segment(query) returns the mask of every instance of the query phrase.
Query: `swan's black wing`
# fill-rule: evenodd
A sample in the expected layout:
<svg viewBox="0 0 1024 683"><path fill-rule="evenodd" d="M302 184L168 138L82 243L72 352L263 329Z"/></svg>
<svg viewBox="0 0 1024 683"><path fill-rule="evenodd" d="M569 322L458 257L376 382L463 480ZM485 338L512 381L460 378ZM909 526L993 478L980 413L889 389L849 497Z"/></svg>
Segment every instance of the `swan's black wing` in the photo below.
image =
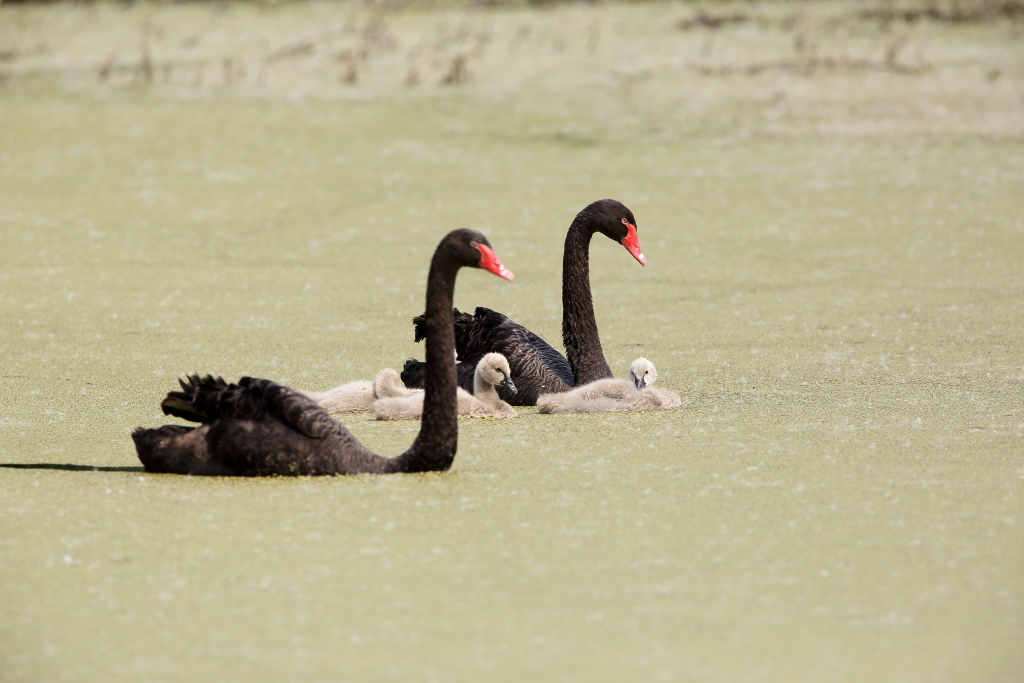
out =
<svg viewBox="0 0 1024 683"><path fill-rule="evenodd" d="M424 382L426 362L415 359L407 359L400 375L404 385L408 388L424 389ZM460 349L460 339L462 344L467 344L474 324L474 316L462 312L453 307L454 323L454 328L456 339L456 352ZM474 378L476 364L457 362L456 366L458 383L461 388L470 393L474 392ZM414 331L414 341L418 343L425 338L425 314L413 317Z"/></svg>
<svg viewBox="0 0 1024 683"><path fill-rule="evenodd" d="M182 391L169 393L162 405L166 413L204 424L196 428L168 424L156 429L137 429L132 435L140 459L148 471L184 474L265 476L270 475L317 475L385 471L390 461L374 454L359 443L350 432L317 404L298 391L267 379L244 377L236 384L230 384L218 377L193 375L181 382Z"/></svg>
<svg viewBox="0 0 1024 683"><path fill-rule="evenodd" d="M250 396L260 395L262 402L262 410L275 415L281 420L309 438L320 439L338 435L342 432L348 433L341 424L335 420L319 405L304 394L289 387L267 379L244 377L238 382L242 387L250 389Z"/></svg>
<svg viewBox="0 0 1024 683"><path fill-rule="evenodd" d="M456 341L456 351L460 352L473 344L477 333L475 331L479 323L476 316L462 312L453 307L453 325ZM413 318L414 330L414 340L417 344L424 339L426 334L425 322L427 317L423 314ZM490 309L478 308L477 311L489 311Z"/></svg>
<svg viewBox="0 0 1024 683"><path fill-rule="evenodd" d="M500 398L513 405L534 405L540 394L567 391L575 385L574 374L566 358L534 333L500 313L484 307L478 307L472 315L455 310L455 327L456 347L459 363L459 383L465 390L472 391L475 368L481 358L489 352L502 353L509 362L512 377L519 391L514 394L502 387L497 388ZM406 364L401 376L407 387L422 386L423 363L411 359ZM422 337L423 315L414 319L417 341ZM409 383L419 380L419 385Z"/></svg>
<svg viewBox="0 0 1024 683"><path fill-rule="evenodd" d="M525 362L540 364L546 367L561 381L570 386L575 384L574 373L567 359L536 334L497 311L483 307L477 307L470 323L467 315L463 314L461 336L459 328L460 317L456 317L456 348L460 361L467 360L462 356L480 358L490 352L497 351L511 360L506 350L517 349L521 359ZM464 343L459 345L460 335Z"/></svg>
<svg viewBox="0 0 1024 683"><path fill-rule="evenodd" d="M426 367L426 363L417 359L409 358L404 365L400 377L405 387L412 389L423 389ZM458 385L466 391L472 393L474 389L474 381L475 367L467 363L456 362Z"/></svg>
<svg viewBox="0 0 1024 683"><path fill-rule="evenodd" d="M341 425L316 403L298 391L267 379L244 377L236 384L227 382L221 377L191 375L186 380L179 380L183 391L169 393L161 405L166 414L205 424L228 418L259 423L273 417L288 425L306 437L320 439L337 433Z"/></svg>
<svg viewBox="0 0 1024 683"><path fill-rule="evenodd" d="M478 307L473 317L474 323L462 331L463 346L456 346L460 362L473 368L486 353L495 352L503 354L509 362L512 377L518 390L514 395L503 387L496 387L500 397L512 405L535 405L540 394L567 391L574 386L573 372L566 359L536 334L500 313L484 307Z"/></svg>

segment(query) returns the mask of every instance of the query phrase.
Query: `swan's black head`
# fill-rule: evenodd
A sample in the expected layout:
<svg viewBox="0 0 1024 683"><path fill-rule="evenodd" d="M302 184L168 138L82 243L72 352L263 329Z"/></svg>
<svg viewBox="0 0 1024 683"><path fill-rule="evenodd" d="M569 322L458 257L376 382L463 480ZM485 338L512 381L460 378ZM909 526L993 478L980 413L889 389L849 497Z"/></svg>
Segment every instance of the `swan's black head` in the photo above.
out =
<svg viewBox="0 0 1024 683"><path fill-rule="evenodd" d="M641 265L646 265L646 259L641 249L637 232L636 221L631 211L619 201L611 199L603 199L592 203L583 210L577 218L585 220L594 231L600 232L611 239L622 244Z"/></svg>
<svg viewBox="0 0 1024 683"><path fill-rule="evenodd" d="M469 229L459 229L451 232L443 239L438 251L461 266L482 268L510 281L514 281L514 274L505 267L485 236L481 232Z"/></svg>

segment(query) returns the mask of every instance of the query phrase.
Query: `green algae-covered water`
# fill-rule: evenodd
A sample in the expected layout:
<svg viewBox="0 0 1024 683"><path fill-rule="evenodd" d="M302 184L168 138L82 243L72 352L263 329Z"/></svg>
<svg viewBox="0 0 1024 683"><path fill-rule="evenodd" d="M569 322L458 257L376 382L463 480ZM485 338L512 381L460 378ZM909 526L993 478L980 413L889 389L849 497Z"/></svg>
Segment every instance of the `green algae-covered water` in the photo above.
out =
<svg viewBox="0 0 1024 683"><path fill-rule="evenodd" d="M1024 669L1024 198L1023 68L1019 24L907 25L905 63L921 72L851 67L808 73L785 65L793 11L836 53L879 60L892 35L866 21L835 24L851 6L729 5L752 20L713 34L681 30L689 5L421 9L380 13L346 4L0 7L0 46L12 46L0 87L0 359L0 668L3 681L485 681L1014 681ZM635 211L648 267L601 237L592 244L593 293L607 358L620 375L639 354L656 362L660 384L682 394L682 409L640 414L546 416L524 408L516 421L463 421L456 464L448 474L284 480L207 479L144 474L132 450L130 429L166 423L157 403L185 372L268 376L305 389L324 389L421 355L408 320L421 311L427 260L440 237L455 226L483 229L517 279L513 285L473 270L460 274L455 305L501 309L554 343L559 340L561 247L566 227L584 204L607 195ZM398 454L411 442L419 423L381 423L359 415L342 421L377 453ZM459 49L469 56L466 82L439 84ZM354 83L344 72L346 49L370 44ZM768 65L755 73L708 74L706 66ZM141 70L141 35L149 35L152 73Z"/></svg>

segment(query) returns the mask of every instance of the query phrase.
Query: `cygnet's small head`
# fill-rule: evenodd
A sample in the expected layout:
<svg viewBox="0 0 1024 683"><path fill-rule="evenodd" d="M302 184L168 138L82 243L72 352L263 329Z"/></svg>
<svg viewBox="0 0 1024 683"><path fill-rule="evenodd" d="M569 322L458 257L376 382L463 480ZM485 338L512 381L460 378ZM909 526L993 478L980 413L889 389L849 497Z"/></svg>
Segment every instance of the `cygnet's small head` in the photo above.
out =
<svg viewBox="0 0 1024 683"><path fill-rule="evenodd" d="M642 390L646 387L651 385L657 380L657 372L654 365L648 359L641 357L632 362L630 369L630 378L636 386L638 390Z"/></svg>
<svg viewBox="0 0 1024 683"><path fill-rule="evenodd" d="M487 353L478 364L477 372L489 385L505 387L514 394L518 391L510 376L510 366L505 356L499 353Z"/></svg>

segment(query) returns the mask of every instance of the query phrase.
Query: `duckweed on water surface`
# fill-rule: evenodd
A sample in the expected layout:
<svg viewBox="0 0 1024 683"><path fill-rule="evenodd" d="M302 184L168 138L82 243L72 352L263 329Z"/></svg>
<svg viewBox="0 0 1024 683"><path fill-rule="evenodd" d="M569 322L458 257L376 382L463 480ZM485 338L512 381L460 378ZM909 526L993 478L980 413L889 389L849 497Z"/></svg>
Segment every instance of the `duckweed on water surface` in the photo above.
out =
<svg viewBox="0 0 1024 683"><path fill-rule="evenodd" d="M706 3L709 15L743 18L707 29L691 4L437 6L376 10L361 3L0 5L0 360L0 663L6 680L491 680L1014 681L1022 662L1024 414L1024 221L1024 74L1020 20L888 22L860 14L861 3ZM444 475L253 481L145 475L128 439L131 428L164 423L157 403L185 372L267 376L315 391L421 356L409 319L421 311L427 261L440 236L456 226L482 229L517 276L515 285L469 271L458 282L457 307L488 306L507 313L551 342L559 342L561 244L575 212L598 197L620 198L636 215L647 268L605 239L591 245L592 289L606 357L617 371L642 354L658 365L658 384L681 393L681 409L643 414L547 416L524 408L516 420L462 421L456 466ZM352 416L344 420L361 441L384 455L404 451L419 425Z"/></svg>

